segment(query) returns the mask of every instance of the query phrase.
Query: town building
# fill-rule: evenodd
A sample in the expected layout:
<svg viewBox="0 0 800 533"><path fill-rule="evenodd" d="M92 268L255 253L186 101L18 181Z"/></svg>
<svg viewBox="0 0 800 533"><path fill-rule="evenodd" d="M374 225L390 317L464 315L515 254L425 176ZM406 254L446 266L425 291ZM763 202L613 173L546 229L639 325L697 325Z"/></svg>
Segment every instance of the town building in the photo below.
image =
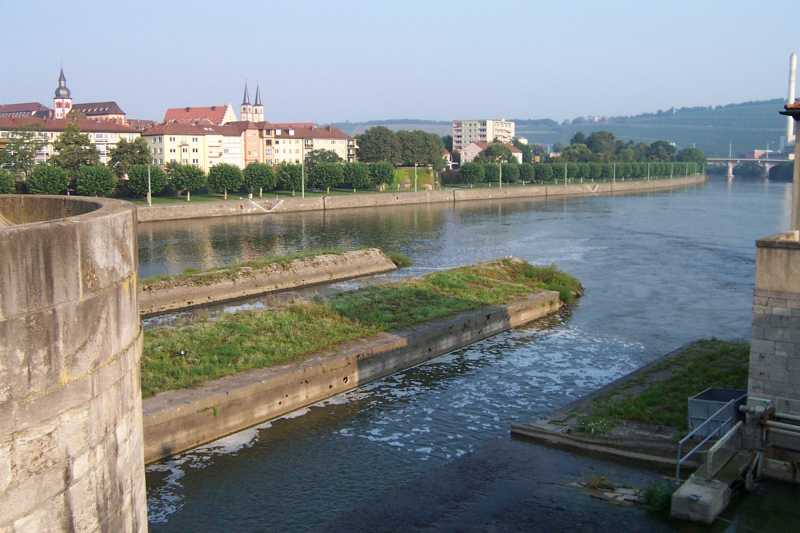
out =
<svg viewBox="0 0 800 533"><path fill-rule="evenodd" d="M485 150L486 150L491 143L483 141L472 142L465 146L461 151L461 157L460 164L468 163L474 161L477 156ZM522 151L514 145L508 143L504 143L504 146L510 150L513 157L521 164L523 160L522 155Z"/></svg>
<svg viewBox="0 0 800 533"><path fill-rule="evenodd" d="M65 119L72 111L77 118L82 119L109 121L125 125L127 124L126 114L116 102L112 101L81 103L73 103L70 90L67 86L66 76L61 68L58 80L58 85L54 93L53 110L37 102L0 105L0 118L17 118L34 117L44 119Z"/></svg>
<svg viewBox="0 0 800 533"><path fill-rule="evenodd" d="M342 160L348 162L355 162L357 146L354 138L349 136L340 129L330 126L316 126L312 124L299 127L278 127L274 124L265 136L266 147L265 160L268 164L276 165L284 162L291 163L300 163L306 154L315 150L328 150L334 152Z"/></svg>
<svg viewBox="0 0 800 533"><path fill-rule="evenodd" d="M496 141L504 143L511 143L515 136L515 122L503 119L496 119L494 120L463 120L453 121L451 133L453 138L453 150L459 152L472 142L492 142Z"/></svg>
<svg viewBox="0 0 800 533"><path fill-rule="evenodd" d="M76 124L81 132L87 135L99 154L100 162L106 164L110 159L111 152L123 138L131 143L141 134L130 126L110 121L91 120L86 118L68 119L44 119L32 116L23 118L6 118L0 117L0 139L6 141L23 130L33 132L38 140L42 142L42 146L36 153L36 162L45 162L55 154L54 143L60 136L69 124Z"/></svg>
<svg viewBox="0 0 800 533"><path fill-rule="evenodd" d="M162 166L172 163L176 163L196 166L207 173L212 167L220 163L227 163L241 168L245 167L241 130L222 126L191 124L170 122L154 126L142 132L142 136L149 146L154 164Z"/></svg>

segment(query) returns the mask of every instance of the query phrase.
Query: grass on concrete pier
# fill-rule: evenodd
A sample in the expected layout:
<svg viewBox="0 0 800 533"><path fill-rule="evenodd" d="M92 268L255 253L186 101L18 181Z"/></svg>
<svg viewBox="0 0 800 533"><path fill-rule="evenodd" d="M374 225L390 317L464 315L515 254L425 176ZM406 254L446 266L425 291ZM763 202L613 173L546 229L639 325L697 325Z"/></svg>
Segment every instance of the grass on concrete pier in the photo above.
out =
<svg viewBox="0 0 800 533"><path fill-rule="evenodd" d="M564 301L570 301L583 290L577 280L553 267L537 267L518 260L506 259L500 261L438 272L419 278L383 285L364 288L312 303L301 303L274 310L252 311L226 315L219 319L180 327L163 327L145 331L141 381L143 396L150 396L161 391L187 387L209 380L251 369L289 363L344 342L373 335L381 331L390 331L487 305L502 304L542 289L558 290Z"/></svg>
<svg viewBox="0 0 800 533"><path fill-rule="evenodd" d="M749 343L708 339L698 341L686 347L679 353L654 365L646 372L599 397L592 403L591 413L579 418L577 430L589 433L606 433L622 421L675 428L681 433L687 430L687 399L709 387L720 388L747 389Z"/></svg>
<svg viewBox="0 0 800 533"><path fill-rule="evenodd" d="M182 273L173 275L159 275L142 279L140 285L144 289L157 286L161 287L187 284L194 285L209 285L225 279L235 279L245 270L257 270L276 265L285 265L293 261L311 258L322 255L340 255L350 251L364 250L368 248L326 247L304 250L278 256L266 256L248 261L202 271L192 268L185 269ZM412 262L410 258L399 252L383 252L399 268L410 266Z"/></svg>

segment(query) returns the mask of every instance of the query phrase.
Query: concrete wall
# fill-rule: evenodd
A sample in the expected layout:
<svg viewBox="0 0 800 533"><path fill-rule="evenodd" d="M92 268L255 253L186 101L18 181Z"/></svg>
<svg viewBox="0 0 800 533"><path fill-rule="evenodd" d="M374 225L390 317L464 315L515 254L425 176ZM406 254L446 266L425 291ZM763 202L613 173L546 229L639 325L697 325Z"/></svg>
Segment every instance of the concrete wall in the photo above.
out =
<svg viewBox="0 0 800 533"><path fill-rule="evenodd" d="M136 299L136 211L129 203L112 200L0 195L0 213L15 221L39 220L0 228L0 440L0 532L82 531L147 531L139 370L142 338ZM70 218L59 217L83 212Z"/></svg>
<svg viewBox="0 0 800 533"><path fill-rule="evenodd" d="M256 269L244 268L237 273L207 282L202 282L203 276L184 277L177 280L168 279L142 287L139 297L139 306L141 315L150 315L275 291L343 280L356 277L386 272L396 269L396 265L380 249L367 249L335 254L326 254L295 260L288 263L277 263Z"/></svg>
<svg viewBox="0 0 800 533"><path fill-rule="evenodd" d="M432 191L393 193L367 193L303 198L297 197L228 201L162 205L138 208L139 221L144 222L252 214L277 213L402 205L410 205L449 202L579 196L641 192L677 188L701 184L708 178L704 174L670 179L642 180L560 185L536 185L505 187L481 187L469 189L448 189Z"/></svg>
<svg viewBox="0 0 800 533"><path fill-rule="evenodd" d="M557 311L561 305L557 292L543 291L509 305L483 308L394 333L383 333L371 338L345 344L305 360L284 366L255 370L212 381L195 388L164 392L144 401L145 461L150 462L183 451L253 425L282 415L477 341Z"/></svg>

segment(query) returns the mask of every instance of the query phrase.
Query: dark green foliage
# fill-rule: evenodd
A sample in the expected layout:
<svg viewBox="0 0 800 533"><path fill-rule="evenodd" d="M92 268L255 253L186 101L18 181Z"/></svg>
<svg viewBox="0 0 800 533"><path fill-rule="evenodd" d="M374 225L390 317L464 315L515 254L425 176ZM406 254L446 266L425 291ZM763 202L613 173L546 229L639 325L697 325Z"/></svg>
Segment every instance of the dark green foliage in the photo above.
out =
<svg viewBox="0 0 800 533"><path fill-rule="evenodd" d="M60 167L66 171L71 178L76 178L81 166L99 164L99 155L97 151L87 135L81 133L77 124L69 124L53 144L55 153L50 160L50 164Z"/></svg>
<svg viewBox="0 0 800 533"><path fill-rule="evenodd" d="M29 177L36 162L36 154L46 143L43 133L33 130L16 130L10 132L3 149L0 153L0 166L4 167L23 179Z"/></svg>
<svg viewBox="0 0 800 533"><path fill-rule="evenodd" d="M137 137L133 142L129 142L124 138L119 141L115 148L111 150L110 157L109 166L118 177L122 177L128 173L132 165L139 164L147 164L152 162L150 149L147 143L143 137Z"/></svg>
<svg viewBox="0 0 800 533"><path fill-rule="evenodd" d="M302 166L298 164L293 164L284 162L278 165L276 175L279 189L290 191L301 191Z"/></svg>
<svg viewBox="0 0 800 533"><path fill-rule="evenodd" d="M659 480L650 484L645 490L643 494L643 498L644 504L648 511L666 516L670 514L672 496L677 487L673 482L666 480Z"/></svg>
<svg viewBox="0 0 800 533"><path fill-rule="evenodd" d="M11 171L4 169L0 168L0 194L11 194L15 192L15 179L14 175Z"/></svg>
<svg viewBox="0 0 800 533"><path fill-rule="evenodd" d="M241 169L233 165L224 163L221 163L211 167L208 176L208 185L211 190L218 193L223 193L227 196L228 193L238 191L242 186L242 182L243 178Z"/></svg>
<svg viewBox="0 0 800 533"><path fill-rule="evenodd" d="M369 128L362 134L357 137L358 143L358 156L359 160L372 163L383 161L388 161L394 164L399 164L401 161L401 148L399 140L394 132L385 127L379 126Z"/></svg>
<svg viewBox="0 0 800 533"><path fill-rule="evenodd" d="M520 164L516 163L504 163L502 166L502 178L504 182L515 182L519 180L520 176Z"/></svg>
<svg viewBox="0 0 800 533"><path fill-rule="evenodd" d="M160 167L146 164L134 164L129 167L128 172L128 179L124 186L133 194L137 196L146 196L148 191L148 167L150 172L151 191L154 195L159 193L166 187L167 181L166 175Z"/></svg>
<svg viewBox="0 0 800 533"><path fill-rule="evenodd" d="M389 161L381 161L370 164L369 167L370 181L375 185L389 185L393 182L394 176L394 166Z"/></svg>
<svg viewBox="0 0 800 533"><path fill-rule="evenodd" d="M519 166L519 179L527 182L532 181L535 177L534 168L532 164L524 162Z"/></svg>
<svg viewBox="0 0 800 533"><path fill-rule="evenodd" d="M109 196L114 190L117 183L117 179L113 172L107 167L102 165L88 165L80 168L76 181L76 190L79 195L88 196Z"/></svg>
<svg viewBox="0 0 800 533"><path fill-rule="evenodd" d="M462 164L459 170L459 173L463 182L469 184L474 184L483 181L485 176L483 165L473 162Z"/></svg>
<svg viewBox="0 0 800 533"><path fill-rule="evenodd" d="M343 160L334 151L322 149L318 149L308 152L305 156L305 162L306 170L310 172L315 166L321 163L338 163Z"/></svg>
<svg viewBox="0 0 800 533"><path fill-rule="evenodd" d="M370 177L369 167L367 164L359 162L355 162L353 163L346 163L343 167L343 182L354 189L368 189L372 185Z"/></svg>
<svg viewBox="0 0 800 533"><path fill-rule="evenodd" d="M38 164L33 167L31 175L27 181L28 190L32 193L37 194L62 194L66 193L70 181L69 177L64 169L52 165L44 164Z"/></svg>
<svg viewBox="0 0 800 533"><path fill-rule="evenodd" d="M172 187L177 193L186 192L190 193L201 189L206 186L206 177L204 172L199 168L193 165L177 164L172 163L167 166L167 174L168 180Z"/></svg>
<svg viewBox="0 0 800 533"><path fill-rule="evenodd" d="M326 191L342 183L344 175L342 165L338 163L326 163L317 163L309 172L309 182L311 186Z"/></svg>
<svg viewBox="0 0 800 533"><path fill-rule="evenodd" d="M248 165L243 172L243 181L246 188L252 193L260 192L260 190L267 191L273 190L277 184L277 178L276 174L270 166L262 163L255 162Z"/></svg>
<svg viewBox="0 0 800 533"><path fill-rule="evenodd" d="M486 164L482 164L484 177L484 181L494 183L499 181L500 173L500 166L495 163L488 163Z"/></svg>

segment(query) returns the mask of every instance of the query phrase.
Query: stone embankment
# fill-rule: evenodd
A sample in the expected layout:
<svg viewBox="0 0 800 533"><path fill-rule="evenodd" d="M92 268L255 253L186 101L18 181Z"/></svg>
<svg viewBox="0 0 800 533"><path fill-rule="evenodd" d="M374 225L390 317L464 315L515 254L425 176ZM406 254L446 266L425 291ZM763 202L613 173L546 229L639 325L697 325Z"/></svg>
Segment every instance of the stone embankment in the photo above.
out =
<svg viewBox="0 0 800 533"><path fill-rule="evenodd" d="M489 306L391 333L382 333L370 338L349 342L297 363L250 371L208 382L195 388L163 392L144 401L145 462L151 462L214 440L264 421L278 417L398 371L555 312L562 306L559 294L553 291L541 291L507 305Z"/></svg>
<svg viewBox="0 0 800 533"><path fill-rule="evenodd" d="M230 267L187 275L182 275L144 282L140 288L139 297L140 314L145 317L171 311L246 297L276 291L332 282L391 271L397 268L394 262L379 249L367 249L338 253L330 253L261 265Z"/></svg>
<svg viewBox="0 0 800 533"><path fill-rule="evenodd" d="M213 202L179 203L138 208L138 218L140 222L162 221L227 216L282 213L372 207L378 207L504 199L554 198L562 197L619 194L671 189L702 184L708 177L700 174L669 179L636 180L593 183L514 186L499 188L447 189L431 191L392 193L371 193L323 196L310 198L288 197L281 199L244 199Z"/></svg>

